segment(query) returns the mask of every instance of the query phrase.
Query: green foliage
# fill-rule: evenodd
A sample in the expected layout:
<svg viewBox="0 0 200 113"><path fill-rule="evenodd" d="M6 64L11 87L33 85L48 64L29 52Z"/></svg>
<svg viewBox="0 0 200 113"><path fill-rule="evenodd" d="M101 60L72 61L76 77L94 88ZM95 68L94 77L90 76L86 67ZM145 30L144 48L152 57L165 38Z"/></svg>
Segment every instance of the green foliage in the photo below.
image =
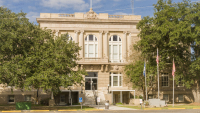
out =
<svg viewBox="0 0 200 113"><path fill-rule="evenodd" d="M32 106L31 102L16 102L16 110L31 110L31 104Z"/></svg>
<svg viewBox="0 0 200 113"><path fill-rule="evenodd" d="M196 72L198 71L193 69L199 67L199 60L197 59L200 48L199 49L200 39L199 35L200 29L200 23L199 19L200 9L200 3L196 2L192 3L188 0L182 0L184 2L174 3L170 0L158 0L156 5L154 3L154 16L152 17L147 16L142 19L137 25L137 29L140 30L139 36L141 39L134 47L142 52L142 56L147 59L151 60L155 59L157 48L159 49L159 70L166 71L170 73L172 69L172 64L173 58L175 59L176 69L176 73L175 77L177 83L180 77L187 88L191 88L191 86L198 75L194 73L193 74L190 72ZM156 70L156 63L149 63L150 67L154 68L154 66ZM195 50L195 54L191 54L190 46Z"/></svg>
<svg viewBox="0 0 200 113"><path fill-rule="evenodd" d="M123 103L119 102L121 103L116 103L116 105L123 105Z"/></svg>
<svg viewBox="0 0 200 113"><path fill-rule="evenodd" d="M79 60L78 53L81 49L78 44L68 40L67 34L60 37L55 37L50 30L42 29L40 27L33 24L29 22L29 20L25 17L25 13L21 12L17 14L12 12L8 8L0 7L0 40L0 53L1 51L0 58L0 83L6 84L9 86L14 86L18 88L30 90L32 85L32 88L42 88L45 90L51 89L54 93L58 93L60 91L59 87L64 85L65 89L68 85L75 84L79 84L83 80L82 75L86 74L85 70L75 69L78 64L75 62ZM56 38L56 40L53 39Z"/></svg>

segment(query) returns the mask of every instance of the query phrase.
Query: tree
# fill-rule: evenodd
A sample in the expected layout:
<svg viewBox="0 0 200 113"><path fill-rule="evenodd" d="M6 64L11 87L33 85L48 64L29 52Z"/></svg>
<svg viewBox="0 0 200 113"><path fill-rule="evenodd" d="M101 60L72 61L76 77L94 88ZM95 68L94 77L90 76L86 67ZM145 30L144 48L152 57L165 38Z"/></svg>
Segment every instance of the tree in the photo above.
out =
<svg viewBox="0 0 200 113"><path fill-rule="evenodd" d="M66 87L73 84L79 84L83 80L82 75L86 75L86 72L75 67L79 64L75 62L79 60L78 55L79 50L81 49L78 44L68 40L67 34L63 35L60 37L56 37L56 40L54 40L55 37L50 30L42 29L40 27L29 22L27 18L25 13L21 12L16 14L12 12L8 8L0 7L0 40L0 83L6 84L9 86L15 86L16 88L32 90L30 86L37 89L42 88L45 90L51 89L54 93L58 93L60 91L59 87L62 86Z"/></svg>
<svg viewBox="0 0 200 113"><path fill-rule="evenodd" d="M191 86L196 78L195 76L191 76L190 65L193 63L191 57L194 56L191 52L191 47L195 48L196 51L199 51L199 39L200 39L199 34L200 29L199 28L200 23L199 18L200 10L198 2L192 3L188 0L182 0L184 2L174 3L170 0L164 1L166 0L158 0L157 4L154 4L154 16L152 17L147 16L142 19L137 25L137 29L141 31L138 36L142 39L134 46L141 51L143 57L147 59L155 59L156 53L156 49L159 48L159 59L160 57L159 68L161 70L165 70L166 68L170 70L172 69L172 65L173 57L175 60L176 68L176 72L175 79L177 83L180 77L182 81L187 88L191 88ZM156 67L156 63L150 63L151 67ZM196 42L198 44L193 44Z"/></svg>

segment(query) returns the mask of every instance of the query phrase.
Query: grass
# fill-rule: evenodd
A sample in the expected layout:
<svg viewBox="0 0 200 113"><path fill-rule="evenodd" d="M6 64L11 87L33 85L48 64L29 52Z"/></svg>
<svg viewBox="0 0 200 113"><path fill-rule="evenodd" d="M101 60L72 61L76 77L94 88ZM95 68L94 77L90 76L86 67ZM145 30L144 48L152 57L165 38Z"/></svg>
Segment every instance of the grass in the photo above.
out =
<svg viewBox="0 0 200 113"><path fill-rule="evenodd" d="M188 109L199 108L200 110L200 106L196 105L188 105L190 104L186 105L176 105L175 103L174 108L172 105L168 105L168 107L161 107L161 109L175 108L183 108ZM141 109L141 105L137 106L130 106L124 105L120 105L118 106L123 107L135 109ZM151 108L147 106L146 106L145 108ZM142 106L142 109L144 109L144 106ZM157 108L158 108L158 107L157 106Z"/></svg>
<svg viewBox="0 0 200 113"><path fill-rule="evenodd" d="M31 110L81 110L81 106L56 106L52 107L46 106L38 106L40 105L36 106L34 104L31 108ZM0 108L0 111L5 110L16 110L15 107L15 105L10 105L8 106L4 105L3 107L3 104ZM97 109L92 107L86 106L82 106L82 110L95 110Z"/></svg>

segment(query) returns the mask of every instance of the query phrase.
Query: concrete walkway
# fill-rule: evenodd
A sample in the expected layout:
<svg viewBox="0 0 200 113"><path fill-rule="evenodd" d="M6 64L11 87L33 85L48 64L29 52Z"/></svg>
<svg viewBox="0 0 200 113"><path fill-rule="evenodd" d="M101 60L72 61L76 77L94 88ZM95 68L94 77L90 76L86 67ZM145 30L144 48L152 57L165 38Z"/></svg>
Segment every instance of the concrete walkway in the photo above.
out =
<svg viewBox="0 0 200 113"><path fill-rule="evenodd" d="M137 110L135 109L134 109L122 107L111 105L110 105L108 110ZM105 105L99 105L99 109L104 109L105 111ZM95 108L98 109L98 106L97 105L93 106L90 106Z"/></svg>

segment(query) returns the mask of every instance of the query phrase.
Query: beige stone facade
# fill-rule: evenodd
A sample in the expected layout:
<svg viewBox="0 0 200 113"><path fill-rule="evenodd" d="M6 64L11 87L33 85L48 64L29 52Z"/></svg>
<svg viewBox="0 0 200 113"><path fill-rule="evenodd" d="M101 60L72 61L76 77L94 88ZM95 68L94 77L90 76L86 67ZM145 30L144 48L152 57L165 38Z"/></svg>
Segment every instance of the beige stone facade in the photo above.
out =
<svg viewBox="0 0 200 113"><path fill-rule="evenodd" d="M91 8L90 11L86 13L65 14L43 13L40 14L40 18L37 18L37 22L38 22L41 28L51 29L56 36L60 36L64 34L68 33L70 39L79 44L79 46L83 49L79 51L81 60L78 63L78 67L87 71L89 75L84 77L85 81L82 86L70 86L69 88L65 88L61 87L61 93L55 97L55 104L59 105L74 104L78 103L78 98L83 96L83 101L85 105L92 104L92 105L96 104L97 97L100 97L100 104L104 104L105 100L109 100L110 104L120 103L118 102L129 104L137 103L140 101L136 100L130 99L131 95L137 94L137 96L142 95L141 91L132 88L131 84L124 74L124 67L128 62L128 58L131 52L131 46L139 40L137 36L139 32L136 28L137 23L141 20L141 15L111 15L104 13L96 14ZM3 87L0 93L0 104L12 104L18 101L29 100L33 101L35 104L37 95L39 97L38 101L50 98L50 93L46 93L40 89L38 94L36 90L22 92L15 89L13 93L11 92L9 87ZM195 102L199 102L199 94L197 90L196 83L193 88L189 90L184 87L179 86L175 86L175 103ZM172 84L170 72L172 71L170 70L161 71L160 76L160 99L167 99L170 104L172 101ZM157 83L152 87L150 87L151 90L149 91L148 98L157 98ZM167 85L163 86L167 81ZM165 72L168 75L164 75ZM163 76L169 76L166 78Z"/></svg>
<svg viewBox="0 0 200 113"><path fill-rule="evenodd" d="M133 92L132 86L125 81L123 70L124 66L128 63L127 59L129 55L130 46L135 42L140 39L136 35L140 32L136 29L136 25L141 19L141 15L111 15L104 13L96 14L91 8L90 11L86 13L64 14L41 13L40 18L36 18L41 28L45 28L50 29L54 32L56 36L60 36L67 33L72 39L74 41L79 44L79 46L83 49L79 52L81 60L77 61L80 69L85 69L88 73L98 75L95 77L90 77L84 76L85 82L83 88L83 94L85 94L85 99L84 104L95 104L95 98L98 96L101 100L101 104L104 104L105 100L110 100L110 103L116 103L120 102L125 103L129 103L130 92ZM71 91L79 91L80 94L81 87L77 87L73 86ZM63 92L67 92L67 89L62 89ZM108 92L108 84L109 86L109 95ZM94 91L92 87L96 87ZM90 82L94 82L90 85Z"/></svg>

